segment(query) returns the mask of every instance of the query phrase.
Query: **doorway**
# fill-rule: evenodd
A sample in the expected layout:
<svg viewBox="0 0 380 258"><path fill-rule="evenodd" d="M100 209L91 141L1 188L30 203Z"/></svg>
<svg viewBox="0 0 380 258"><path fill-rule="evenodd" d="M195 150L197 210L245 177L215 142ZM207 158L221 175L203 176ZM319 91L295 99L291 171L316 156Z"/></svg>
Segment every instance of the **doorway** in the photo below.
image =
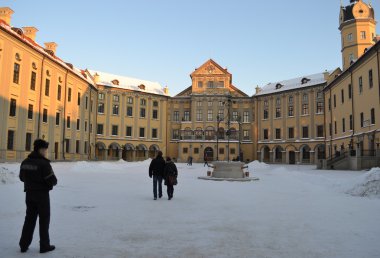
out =
<svg viewBox="0 0 380 258"><path fill-rule="evenodd" d="M289 151L289 164L295 164L295 152L293 151Z"/></svg>

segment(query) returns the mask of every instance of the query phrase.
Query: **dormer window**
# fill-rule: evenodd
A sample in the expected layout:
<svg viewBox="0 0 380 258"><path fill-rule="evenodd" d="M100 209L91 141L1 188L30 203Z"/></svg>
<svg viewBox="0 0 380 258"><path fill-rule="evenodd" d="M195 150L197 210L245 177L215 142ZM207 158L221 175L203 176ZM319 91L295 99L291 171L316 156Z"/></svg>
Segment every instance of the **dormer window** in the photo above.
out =
<svg viewBox="0 0 380 258"><path fill-rule="evenodd" d="M305 84L309 82L311 80L307 78L303 78L301 81L301 84Z"/></svg>
<svg viewBox="0 0 380 258"><path fill-rule="evenodd" d="M141 90L145 90L145 86L146 85L142 84L137 87Z"/></svg>
<svg viewBox="0 0 380 258"><path fill-rule="evenodd" d="M279 83L276 85L276 89L279 89L283 87L283 85Z"/></svg>
<svg viewBox="0 0 380 258"><path fill-rule="evenodd" d="M115 79L111 81L112 83L113 84L118 86L119 85L119 81L116 79Z"/></svg>

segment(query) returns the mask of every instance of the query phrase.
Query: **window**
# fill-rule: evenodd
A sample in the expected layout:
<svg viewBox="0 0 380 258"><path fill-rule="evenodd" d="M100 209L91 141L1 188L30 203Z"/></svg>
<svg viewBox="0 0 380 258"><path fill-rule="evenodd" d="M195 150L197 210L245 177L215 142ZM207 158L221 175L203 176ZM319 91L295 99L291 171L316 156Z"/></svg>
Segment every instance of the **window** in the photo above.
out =
<svg viewBox="0 0 380 258"><path fill-rule="evenodd" d="M88 107L88 96L86 96L85 99L85 108L87 111Z"/></svg>
<svg viewBox="0 0 380 258"><path fill-rule="evenodd" d="M376 109L372 108L370 114L371 112L371 124L374 125L375 123L375 110Z"/></svg>
<svg viewBox="0 0 380 258"><path fill-rule="evenodd" d="M373 86L373 74L372 70L373 69L369 70L369 88L372 88Z"/></svg>
<svg viewBox="0 0 380 258"><path fill-rule="evenodd" d="M69 139L65 139L65 149L66 153L69 153L70 151L70 140Z"/></svg>
<svg viewBox="0 0 380 258"><path fill-rule="evenodd" d="M127 108L127 115L128 117L132 117L133 115L133 107L129 106Z"/></svg>
<svg viewBox="0 0 380 258"><path fill-rule="evenodd" d="M302 97L303 102L308 102L308 94L303 94L303 99Z"/></svg>
<svg viewBox="0 0 380 258"><path fill-rule="evenodd" d="M50 81L51 80L47 79L45 81L45 96L49 96L50 90Z"/></svg>
<svg viewBox="0 0 380 258"><path fill-rule="evenodd" d="M331 110L331 98L329 98L328 101L328 106L330 112Z"/></svg>
<svg viewBox="0 0 380 258"><path fill-rule="evenodd" d="M336 108L336 96L334 93L333 100L334 108Z"/></svg>
<svg viewBox="0 0 380 258"><path fill-rule="evenodd" d="M293 117L294 115L294 110L293 106L289 106L288 109L288 115L289 117Z"/></svg>
<svg viewBox="0 0 380 258"><path fill-rule="evenodd" d="M48 121L47 115L48 111L48 110L44 108L43 111L43 123L47 123Z"/></svg>
<svg viewBox="0 0 380 258"><path fill-rule="evenodd" d="M7 146L7 150L13 150L14 148L14 137L15 131L11 130L8 130Z"/></svg>
<svg viewBox="0 0 380 258"><path fill-rule="evenodd" d="M78 92L77 97L77 105L80 106L81 102L81 93Z"/></svg>
<svg viewBox="0 0 380 258"><path fill-rule="evenodd" d="M221 81L217 82L217 87L220 88L224 88L224 81Z"/></svg>
<svg viewBox="0 0 380 258"><path fill-rule="evenodd" d="M70 88L68 88L68 102L71 102L72 89Z"/></svg>
<svg viewBox="0 0 380 258"><path fill-rule="evenodd" d="M338 122L334 121L334 132L336 135L338 130L337 126L337 123Z"/></svg>
<svg viewBox="0 0 380 258"><path fill-rule="evenodd" d="M202 106L202 102L201 101L197 101L197 107L201 107Z"/></svg>
<svg viewBox="0 0 380 258"><path fill-rule="evenodd" d="M330 138L332 135L332 125L333 124L329 123L329 132Z"/></svg>
<svg viewBox="0 0 380 258"><path fill-rule="evenodd" d="M33 106L34 105L30 104L28 106L28 119L33 119Z"/></svg>
<svg viewBox="0 0 380 258"><path fill-rule="evenodd" d="M30 133L26 133L26 137L25 148L26 151L31 151L32 141L32 134Z"/></svg>
<svg viewBox="0 0 380 258"><path fill-rule="evenodd" d="M344 134L345 130L345 118L342 118L342 131Z"/></svg>
<svg viewBox="0 0 380 258"><path fill-rule="evenodd" d="M190 121L190 111L185 111L184 114L184 121Z"/></svg>
<svg viewBox="0 0 380 258"><path fill-rule="evenodd" d="M146 114L146 109L145 108L141 108L140 111L140 118L145 118Z"/></svg>
<svg viewBox="0 0 380 258"><path fill-rule="evenodd" d="M154 119L158 119L158 110L153 110L152 117Z"/></svg>
<svg viewBox="0 0 380 258"><path fill-rule="evenodd" d="M69 128L70 130L71 126L70 116L67 116L67 128Z"/></svg>
<svg viewBox="0 0 380 258"><path fill-rule="evenodd" d="M249 140L250 139L249 135L249 131L248 130L244 130L243 133L243 140Z"/></svg>
<svg viewBox="0 0 380 258"><path fill-rule="evenodd" d="M57 100L60 101L61 101L61 95L62 89L61 85L58 85L57 90Z"/></svg>
<svg viewBox="0 0 380 258"><path fill-rule="evenodd" d="M203 88L203 82L202 81L198 81L198 88Z"/></svg>
<svg viewBox="0 0 380 258"><path fill-rule="evenodd" d="M173 121L179 121L179 111L174 111L173 116Z"/></svg>
<svg viewBox="0 0 380 258"><path fill-rule="evenodd" d="M341 102L343 105L344 101L344 91L342 88L341 93Z"/></svg>
<svg viewBox="0 0 380 258"><path fill-rule="evenodd" d="M100 114L104 114L104 103L99 103L98 106L98 113Z"/></svg>
<svg viewBox="0 0 380 258"><path fill-rule="evenodd" d="M244 111L243 116L243 121L244 123L248 123L249 121L249 112L248 111Z"/></svg>
<svg viewBox="0 0 380 258"><path fill-rule="evenodd" d="M317 102L317 114L322 114L324 110L324 107L323 102Z"/></svg>
<svg viewBox="0 0 380 258"><path fill-rule="evenodd" d="M360 34L360 36L362 40L366 39L366 32L365 31L361 31Z"/></svg>
<svg viewBox="0 0 380 258"><path fill-rule="evenodd" d="M133 98L132 97L128 97L127 100L128 105L129 104L133 104Z"/></svg>
<svg viewBox="0 0 380 258"><path fill-rule="evenodd" d="M31 74L31 76L30 89L34 91L35 90L36 82L36 73L32 71Z"/></svg>
<svg viewBox="0 0 380 258"><path fill-rule="evenodd" d="M113 101L115 102L119 102L119 95L113 95Z"/></svg>
<svg viewBox="0 0 380 258"><path fill-rule="evenodd" d="M309 131L308 128L309 130L308 126L303 126L302 129L302 138L309 138Z"/></svg>
<svg viewBox="0 0 380 258"><path fill-rule="evenodd" d="M321 138L324 137L324 126L322 125L318 125L317 128L317 137Z"/></svg>
<svg viewBox="0 0 380 258"><path fill-rule="evenodd" d="M213 102L212 101L208 101L208 107L212 107L213 106Z"/></svg>
<svg viewBox="0 0 380 258"><path fill-rule="evenodd" d="M360 114L360 124L363 129L364 126L364 114L362 111Z"/></svg>
<svg viewBox="0 0 380 258"><path fill-rule="evenodd" d="M112 111L113 109L112 114L115 115L119 115L119 105L115 105L114 103L113 107Z"/></svg>
<svg viewBox="0 0 380 258"><path fill-rule="evenodd" d="M199 148L194 148L194 154L199 154Z"/></svg>
<svg viewBox="0 0 380 258"><path fill-rule="evenodd" d="M56 112L56 119L55 123L56 125L60 125L60 113L58 112Z"/></svg>
<svg viewBox="0 0 380 258"><path fill-rule="evenodd" d="M219 105L220 107L224 106L224 102L223 101L219 101Z"/></svg>
<svg viewBox="0 0 380 258"><path fill-rule="evenodd" d="M268 134L268 129L264 129L263 132L263 138L264 140L268 140L269 139Z"/></svg>
<svg viewBox="0 0 380 258"><path fill-rule="evenodd" d="M303 104L302 107L302 115L307 115L309 113L308 110L308 104Z"/></svg>
<svg viewBox="0 0 380 258"><path fill-rule="evenodd" d="M207 117L207 121L212 121L213 119L213 110L208 110Z"/></svg>
<svg viewBox="0 0 380 258"><path fill-rule="evenodd" d="M350 118L350 130L353 130L353 117L351 113Z"/></svg>
<svg viewBox="0 0 380 258"><path fill-rule="evenodd" d="M352 41L353 37L352 33L349 33L347 36L347 40L350 41Z"/></svg>
<svg viewBox="0 0 380 258"><path fill-rule="evenodd" d="M288 101L291 105L293 102L293 96L289 96Z"/></svg>
<svg viewBox="0 0 380 258"><path fill-rule="evenodd" d="M235 155L236 153L236 149L235 148L231 148L230 150L230 154Z"/></svg>
<svg viewBox="0 0 380 258"><path fill-rule="evenodd" d="M11 99L10 103L10 107L9 116L14 117L16 116L16 101L15 99Z"/></svg>
<svg viewBox="0 0 380 258"><path fill-rule="evenodd" d="M264 107L268 108L266 107L268 107L268 101L266 99L264 102Z"/></svg>
<svg viewBox="0 0 380 258"><path fill-rule="evenodd" d="M280 118L281 116L281 108L276 108L276 118Z"/></svg>
<svg viewBox="0 0 380 258"><path fill-rule="evenodd" d="M237 111L233 111L232 116L232 121L237 121L238 119L238 112Z"/></svg>
<svg viewBox="0 0 380 258"><path fill-rule="evenodd" d="M104 132L104 128L103 124L97 124L97 133L98 135L102 135Z"/></svg>
<svg viewBox="0 0 380 258"><path fill-rule="evenodd" d="M152 129L152 138L154 139L158 138L158 133L157 129L153 128L155 129Z"/></svg>
<svg viewBox="0 0 380 258"><path fill-rule="evenodd" d="M19 84L20 67L20 64L16 63L14 63L14 68L13 79L13 83L18 84Z"/></svg>
<svg viewBox="0 0 380 258"><path fill-rule="evenodd" d="M277 128L276 127L275 134L276 139L281 139L281 129Z"/></svg>
<svg viewBox="0 0 380 258"><path fill-rule="evenodd" d="M105 96L104 93L99 93L98 96L99 101L100 100L104 100Z"/></svg>
<svg viewBox="0 0 380 258"><path fill-rule="evenodd" d="M281 100L278 96L278 98L276 98L276 104L277 106L281 105Z"/></svg>
<svg viewBox="0 0 380 258"><path fill-rule="evenodd" d="M269 115L268 110L266 109L262 112L264 112L263 115L263 119L268 119Z"/></svg>
<svg viewBox="0 0 380 258"><path fill-rule="evenodd" d="M139 137L141 138L145 137L145 128L140 128L139 133Z"/></svg>
<svg viewBox="0 0 380 258"><path fill-rule="evenodd" d="M76 140L76 153L79 154L80 152L80 144L79 140Z"/></svg>
<svg viewBox="0 0 380 258"><path fill-rule="evenodd" d="M132 137L132 127L131 126L127 126L126 129L126 136L128 137Z"/></svg>
<svg viewBox="0 0 380 258"><path fill-rule="evenodd" d="M208 81L207 83L207 87L210 88L214 88L214 82L212 81Z"/></svg>
<svg viewBox="0 0 380 258"><path fill-rule="evenodd" d="M294 139L294 128L292 127L290 128L288 128L288 138L290 139Z"/></svg>
<svg viewBox="0 0 380 258"><path fill-rule="evenodd" d="M188 148L186 147L183 148L183 153L186 154L188 153Z"/></svg>
<svg viewBox="0 0 380 258"><path fill-rule="evenodd" d="M361 94L363 90L362 77L361 75L359 78L359 93Z"/></svg>
<svg viewBox="0 0 380 258"><path fill-rule="evenodd" d="M173 131L173 135L172 138L175 139L179 139L179 130L178 129L174 129Z"/></svg>
<svg viewBox="0 0 380 258"><path fill-rule="evenodd" d="M224 148L219 148L219 154L222 154L223 156L224 152Z"/></svg>
<svg viewBox="0 0 380 258"><path fill-rule="evenodd" d="M153 101L153 107L158 107L158 101Z"/></svg>
<svg viewBox="0 0 380 258"><path fill-rule="evenodd" d="M118 126L116 125L112 125L112 136L118 136Z"/></svg>
<svg viewBox="0 0 380 258"><path fill-rule="evenodd" d="M146 104L146 100L145 99L141 99L140 102L140 103L141 106L145 106Z"/></svg>
<svg viewBox="0 0 380 258"><path fill-rule="evenodd" d="M323 98L323 92L322 91L318 91L317 94L317 98L319 99Z"/></svg>
<svg viewBox="0 0 380 258"><path fill-rule="evenodd" d="M350 83L348 86L348 96L350 100L352 97L352 86Z"/></svg>
<svg viewBox="0 0 380 258"><path fill-rule="evenodd" d="M198 121L202 121L202 110L198 109L196 115L196 120Z"/></svg>
<svg viewBox="0 0 380 258"><path fill-rule="evenodd" d="M224 119L224 110L223 109L219 109L218 111L218 115L220 119Z"/></svg>
<svg viewBox="0 0 380 258"><path fill-rule="evenodd" d="M350 64L354 61L354 56L351 52L351 54L349 54L349 58Z"/></svg>
<svg viewBox="0 0 380 258"><path fill-rule="evenodd" d="M75 129L80 130L80 119L77 119L76 127L78 127Z"/></svg>

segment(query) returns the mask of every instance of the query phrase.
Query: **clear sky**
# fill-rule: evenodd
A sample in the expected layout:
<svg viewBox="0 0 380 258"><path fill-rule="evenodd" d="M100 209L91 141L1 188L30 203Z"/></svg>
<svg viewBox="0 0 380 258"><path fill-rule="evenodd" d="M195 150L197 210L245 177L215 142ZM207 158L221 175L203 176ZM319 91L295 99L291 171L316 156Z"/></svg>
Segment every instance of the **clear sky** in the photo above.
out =
<svg viewBox="0 0 380 258"><path fill-rule="evenodd" d="M59 44L57 51L58 56L80 68L86 68L160 82L163 86L168 85L171 96L191 85L190 73L210 58L227 68L233 75L233 84L248 94L253 96L255 86L290 78L321 72L341 66L339 23L338 25L340 0L321 0L317 1L303 0L280 1L230 0L113 0L104 1L76 0L57 1L2 0L0 5L11 7L15 12L12 19L12 27L34 26L39 29L36 39L38 43L53 41ZM380 1L376 0L372 3L378 18L380 14ZM343 0L344 4L348 4L350 0Z"/></svg>

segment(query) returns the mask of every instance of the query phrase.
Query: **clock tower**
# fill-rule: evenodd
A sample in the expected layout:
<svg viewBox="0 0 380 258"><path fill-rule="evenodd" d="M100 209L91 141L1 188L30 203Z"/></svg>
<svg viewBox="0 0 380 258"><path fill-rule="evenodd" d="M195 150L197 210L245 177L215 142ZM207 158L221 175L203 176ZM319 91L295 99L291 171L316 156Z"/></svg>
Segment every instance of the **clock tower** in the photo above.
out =
<svg viewBox="0 0 380 258"><path fill-rule="evenodd" d="M366 3L361 0L350 0L350 4L347 6L341 6L339 21L340 24L339 29L341 31L342 57L343 71L350 67L351 63L355 61L363 55L369 48L375 44L374 38L376 37L376 24L374 10L371 5Z"/></svg>

